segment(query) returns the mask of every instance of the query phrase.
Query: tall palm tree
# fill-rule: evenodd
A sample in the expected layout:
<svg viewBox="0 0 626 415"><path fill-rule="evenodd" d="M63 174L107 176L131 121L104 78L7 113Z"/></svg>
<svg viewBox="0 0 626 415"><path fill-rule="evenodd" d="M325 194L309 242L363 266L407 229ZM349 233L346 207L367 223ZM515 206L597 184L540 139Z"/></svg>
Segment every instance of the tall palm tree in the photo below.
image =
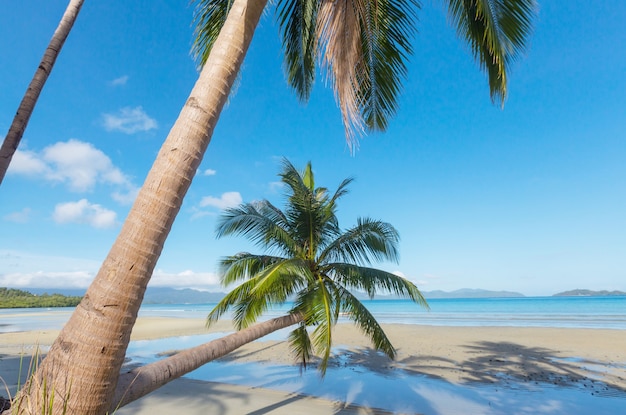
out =
<svg viewBox="0 0 626 415"><path fill-rule="evenodd" d="M62 48L75 22L84 0L70 0L70 1L52 38L20 104L12 123L0 149L0 184L1 184L14 154L20 142L36 104L39 96Z"/></svg>
<svg viewBox="0 0 626 415"><path fill-rule="evenodd" d="M214 129L268 0L199 0L197 51L204 63L197 82L163 145L115 242L83 299L60 333L43 362L18 397L19 402L33 403L33 412L39 412L43 403L37 403L45 390L53 391L56 397L68 397L54 401L55 411L60 413L64 405L73 414L98 415L106 413L111 405L133 326L147 286L173 222L209 143ZM316 56L321 53L342 111L348 139L361 129L384 129L389 116L393 115L397 93L405 71L404 61L410 52L409 36L413 26L413 0L277 0L277 8L286 50L286 67L290 84L306 99L314 77ZM492 99L503 100L506 94L507 65L523 48L529 34L535 0L447 0L451 18L461 36L470 43L476 57L489 75Z"/></svg>
<svg viewBox="0 0 626 415"><path fill-rule="evenodd" d="M296 325L289 338L293 351L305 368L314 353L321 356L319 371L325 373L332 346L332 329L341 314L352 320L371 340L374 346L393 359L396 351L378 322L351 290L363 291L372 299L378 290L405 297L424 307L429 307L414 283L391 273L369 267L372 262L384 260L397 261L398 233L390 224L366 218L358 220L355 226L346 230L340 229L336 215L337 201L345 194L351 179L344 180L332 195L326 188L316 187L311 163L301 174L285 159L280 177L288 190L289 195L284 212L267 201L248 203L226 211L220 218L217 236L242 235L257 243L265 252L262 256L245 252L221 260L221 281L224 286L240 283L217 304L206 319L209 326L229 309L234 309L233 320L239 331L225 337L179 353L171 357L130 371L120 376L112 409L125 405L212 360L219 358L241 346L280 329ZM293 299L292 306L287 315L252 325L268 307L284 303Z"/></svg>

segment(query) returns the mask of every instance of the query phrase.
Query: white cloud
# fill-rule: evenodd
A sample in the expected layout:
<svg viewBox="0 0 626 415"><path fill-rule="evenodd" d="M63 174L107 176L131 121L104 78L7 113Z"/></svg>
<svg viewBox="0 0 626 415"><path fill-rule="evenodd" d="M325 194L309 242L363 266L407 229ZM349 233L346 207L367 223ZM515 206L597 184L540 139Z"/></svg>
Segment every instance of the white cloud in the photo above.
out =
<svg viewBox="0 0 626 415"><path fill-rule="evenodd" d="M235 207L242 203L243 200L239 192L227 192L220 195L222 196L218 198L211 196L207 196L202 198L199 204L200 207L205 207L209 206L218 208L223 210L228 208Z"/></svg>
<svg viewBox="0 0 626 415"><path fill-rule="evenodd" d="M150 286L154 286L180 288L190 288L213 291L224 291L221 287L218 275L210 272L196 272L188 270L177 273L166 272L162 270L158 269L154 272L150 282Z"/></svg>
<svg viewBox="0 0 626 415"><path fill-rule="evenodd" d="M105 208L97 204L91 204L86 199L82 199L76 202L69 202L56 205L53 217L54 221L61 224L68 223L72 223L87 224L96 228L107 228L116 225L117 214L113 211Z"/></svg>
<svg viewBox="0 0 626 415"><path fill-rule="evenodd" d="M85 288L90 284L94 276L93 274L85 271L64 272L48 272L38 271L30 273L20 273L4 274L0 275L0 286L7 286L15 288L27 288L31 287L38 288Z"/></svg>
<svg viewBox="0 0 626 415"><path fill-rule="evenodd" d="M19 174L32 176L42 174L48 171L50 169L42 159L35 152L29 151L25 151L17 149L13 156L6 174Z"/></svg>
<svg viewBox="0 0 626 415"><path fill-rule="evenodd" d="M89 143L73 139L64 142L58 142L47 147L40 153L29 151L17 150L7 173L36 177L41 177L48 181L67 184L70 190L76 192L92 191L97 183L101 183L120 187L113 195L114 199L121 203L131 203L137 193L137 189L126 175L114 165L108 156Z"/></svg>
<svg viewBox="0 0 626 415"><path fill-rule="evenodd" d="M129 77L128 75L124 75L110 81L110 85L115 86L126 85L127 81L128 81Z"/></svg>
<svg viewBox="0 0 626 415"><path fill-rule="evenodd" d="M206 169L203 173L204 176L212 176L216 174L216 170L210 169Z"/></svg>
<svg viewBox="0 0 626 415"><path fill-rule="evenodd" d="M127 192L115 192L111 195L114 200L123 205L129 205L133 203L137 196L139 192L140 188L133 186L129 186Z"/></svg>
<svg viewBox="0 0 626 415"><path fill-rule="evenodd" d="M81 258L46 256L25 252L0 249L0 286L19 288L35 287L40 288L85 288L89 286L101 265L101 261ZM180 272L168 272L158 269L154 273L149 286L155 286L179 288L192 288L213 291L223 291L217 274L210 272L198 272L187 270Z"/></svg>
<svg viewBox="0 0 626 415"><path fill-rule="evenodd" d="M89 143L73 139L66 142L59 142L43 149L43 159L49 167L45 177L49 180L69 183L70 190L80 192L91 190L97 182L119 185L129 185L129 181L121 171L113 165L109 157Z"/></svg>
<svg viewBox="0 0 626 415"><path fill-rule="evenodd" d="M84 288L89 285L100 265L100 261L81 258L42 255L19 251L0 249L0 286L5 286L19 288L37 287L42 288Z"/></svg>
<svg viewBox="0 0 626 415"><path fill-rule="evenodd" d="M108 131L120 131L127 134L133 134L142 131L147 131L158 128L157 121L147 115L141 106L139 106L134 108L126 107L119 110L117 114L103 114L103 122L104 128Z"/></svg>
<svg viewBox="0 0 626 415"><path fill-rule="evenodd" d="M20 211L11 213L4 216L4 219L8 221L19 223L26 223L29 221L30 217L31 209L27 207L25 208L24 208Z"/></svg>

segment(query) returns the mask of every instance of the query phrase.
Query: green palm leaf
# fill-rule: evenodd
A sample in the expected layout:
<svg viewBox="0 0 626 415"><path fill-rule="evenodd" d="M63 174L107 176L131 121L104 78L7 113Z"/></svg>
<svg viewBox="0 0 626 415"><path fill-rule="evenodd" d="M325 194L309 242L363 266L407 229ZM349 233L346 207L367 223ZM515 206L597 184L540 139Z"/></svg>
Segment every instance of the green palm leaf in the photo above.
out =
<svg viewBox="0 0 626 415"><path fill-rule="evenodd" d="M536 9L536 0L448 0L449 15L456 29L459 36L468 42L475 58L488 75L491 95L493 101L503 104L507 94L507 82L508 66L526 50L526 41L532 28L532 22Z"/></svg>
<svg viewBox="0 0 626 415"><path fill-rule="evenodd" d="M342 310L345 312L349 319L353 320L361 330L364 333L371 339L372 343L376 349L382 351L391 359L395 359L396 351L384 331L375 318L363 304L351 293L343 288L339 288L339 292Z"/></svg>
<svg viewBox="0 0 626 415"><path fill-rule="evenodd" d="M206 63L213 45L223 26L234 0L196 0L197 4L194 13L194 17L195 39L193 43L192 53L202 66Z"/></svg>
<svg viewBox="0 0 626 415"><path fill-rule="evenodd" d="M415 32L415 23L417 19L415 11L419 6L415 0L390 0L388 1L368 1L366 17L362 23L362 37L363 60L359 71L360 99L361 114L368 129L382 131L386 130L390 118L395 115L397 108L397 98L407 73L406 63L408 56L412 54L411 39Z"/></svg>
<svg viewBox="0 0 626 415"><path fill-rule="evenodd" d="M311 92L315 77L317 50L317 41L315 29L319 1L315 0L279 0L277 5L278 21L280 26L285 55L285 71L287 75L287 80L302 101L308 101Z"/></svg>
<svg viewBox="0 0 626 415"><path fill-rule="evenodd" d="M419 290L411 281L391 273L373 268L361 267L356 265L345 263L334 263L325 265L323 269L325 272L334 273L333 278L337 283L354 290L361 291L365 291L372 299L376 292L380 292L392 294L409 299L423 307L428 308L427 302Z"/></svg>
<svg viewBox="0 0 626 415"><path fill-rule="evenodd" d="M247 280L251 276L255 275L274 264L284 260L282 257L278 257L262 255L256 255L243 252L229 257L223 258L220 262L220 274L221 282L225 287L240 281Z"/></svg>
<svg viewBox="0 0 626 415"><path fill-rule="evenodd" d="M394 262L398 262L398 257L397 244L399 240L399 236L396 230L388 223L367 218L358 218L356 226L343 232L340 236L327 246L324 251L320 254L319 262L334 261L338 261L353 262L359 264L369 264L375 261L381 261L385 260Z"/></svg>
<svg viewBox="0 0 626 415"><path fill-rule="evenodd" d="M313 347L307 328L305 324L300 324L297 328L290 333L288 339L292 353L297 356L301 363L303 368L306 369L308 362L310 362L313 351Z"/></svg>
<svg viewBox="0 0 626 415"><path fill-rule="evenodd" d="M263 248L268 249L273 249L285 254L294 254L298 249L296 242L291 237L289 230L284 228L286 224L275 215L275 208L267 201L257 203L243 204L238 207L226 209L218 221L217 232L217 238L232 235L239 235L244 236Z"/></svg>

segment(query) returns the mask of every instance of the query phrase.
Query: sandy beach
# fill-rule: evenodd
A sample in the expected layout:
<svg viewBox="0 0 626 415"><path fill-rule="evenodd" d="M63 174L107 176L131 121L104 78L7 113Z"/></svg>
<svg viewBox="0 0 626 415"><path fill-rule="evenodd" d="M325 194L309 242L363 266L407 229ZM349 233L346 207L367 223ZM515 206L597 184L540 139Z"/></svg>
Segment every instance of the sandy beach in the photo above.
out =
<svg viewBox="0 0 626 415"><path fill-rule="evenodd" d="M582 401L591 397L602 396L605 402L626 407L626 334L623 330L504 327L448 327L393 324L383 326L399 354L393 362L374 351L366 340L352 325L338 324L334 334L334 344L338 347L325 382L332 382L333 368L355 368L387 378L402 375L398 382L411 377L429 384L458 388L475 388L513 390L532 386L544 390L576 392ZM183 378L175 381L156 392L119 410L118 414L169 414L175 411L182 414L220 413L225 414L281 414L394 413L353 403L351 399L323 399L301 393ZM0 375L7 383L10 390L14 389L19 369L19 354L32 355L36 345L49 346L59 332L58 330L0 333ZM208 333L203 319L143 317L138 320L131 340L146 340ZM224 363L278 365L294 365L286 341L255 341L220 360ZM438 406L437 402L430 402L422 413L451 413L451 405ZM211 328L210 332L232 332L231 323L224 321ZM471 413L499 413L485 409ZM533 413L525 410L518 412L512 409L510 413ZM547 413L564 413L557 408ZM406 396L407 400L425 398Z"/></svg>

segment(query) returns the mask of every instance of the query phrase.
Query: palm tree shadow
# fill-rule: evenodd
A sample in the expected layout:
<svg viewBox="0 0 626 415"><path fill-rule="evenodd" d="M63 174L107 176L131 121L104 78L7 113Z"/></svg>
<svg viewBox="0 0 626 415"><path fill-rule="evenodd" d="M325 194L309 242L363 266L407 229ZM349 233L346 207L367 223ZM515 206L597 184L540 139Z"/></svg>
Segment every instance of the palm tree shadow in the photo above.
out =
<svg viewBox="0 0 626 415"><path fill-rule="evenodd" d="M405 372L443 379L444 376L436 373L454 372L456 377L461 383L472 384L498 384L511 387L524 383L531 384L551 385L555 387L567 387L584 388L595 394L615 392L619 394L626 393L626 384L621 376L606 376L611 368L606 363L572 358L558 358L559 351L540 347L528 347L512 342L496 342L482 341L463 346L464 351L471 357L458 361L437 356L409 356L398 362Z"/></svg>
<svg viewBox="0 0 626 415"><path fill-rule="evenodd" d="M168 383L145 397L135 401L115 411L115 415L130 415L142 411L146 413L152 408L158 407L163 408L172 407L172 410L182 414L192 415L209 413L214 414L222 414L232 413L232 408L229 408L228 401L247 401L251 398L248 394L222 388L221 384L217 383L198 381L185 378ZM184 382L184 387L179 386Z"/></svg>

